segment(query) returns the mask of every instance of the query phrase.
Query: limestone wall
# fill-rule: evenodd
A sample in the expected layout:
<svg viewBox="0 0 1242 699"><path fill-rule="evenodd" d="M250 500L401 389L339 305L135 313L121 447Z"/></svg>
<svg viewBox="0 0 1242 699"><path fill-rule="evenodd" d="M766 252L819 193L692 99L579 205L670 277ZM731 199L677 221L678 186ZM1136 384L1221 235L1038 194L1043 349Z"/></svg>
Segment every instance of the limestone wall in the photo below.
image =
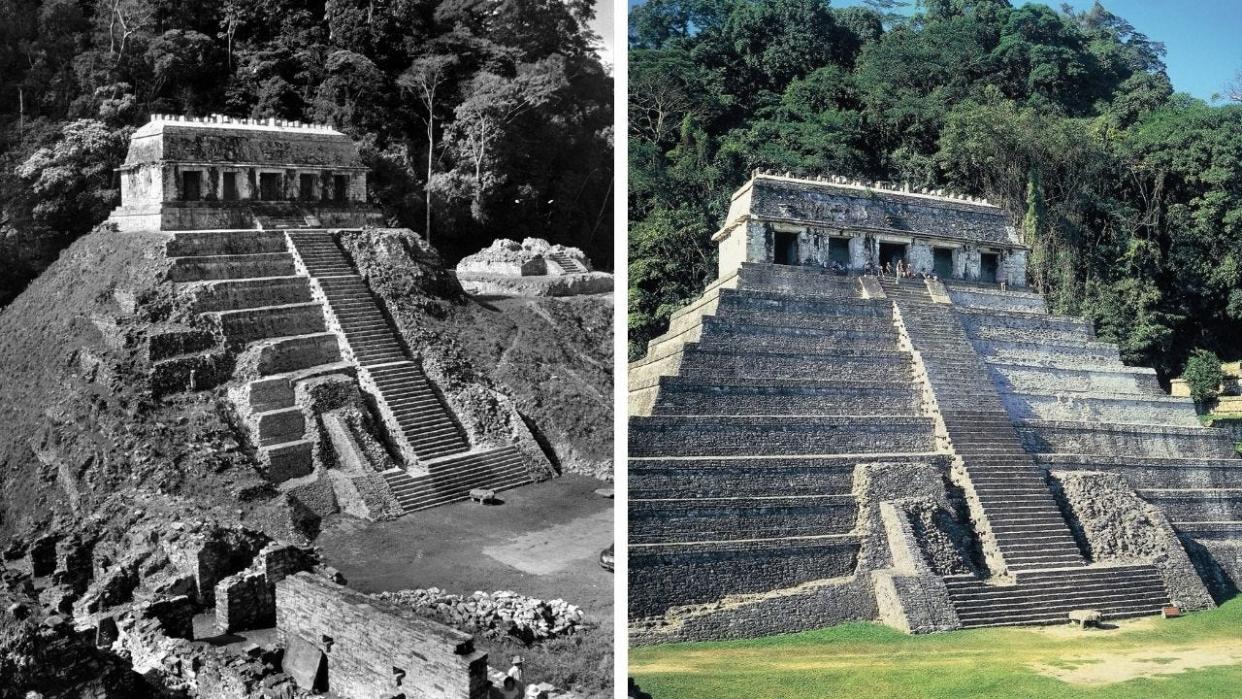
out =
<svg viewBox="0 0 1242 699"><path fill-rule="evenodd" d="M298 574L277 583L277 626L282 643L300 645L306 650L285 658L285 668L308 690L306 678L313 680L320 663L326 666L327 680L334 694L345 699L370 699L403 695L410 699L487 699L487 654L476 650L470 636L368 596L306 574ZM297 661L299 667L290 667L291 660Z"/></svg>
<svg viewBox="0 0 1242 699"><path fill-rule="evenodd" d="M989 373L1000 392L1044 392L1053 391L1066 394L1106 394L1156 398L1164 398L1165 394L1161 391L1153 369L1140 367L1110 366L1089 366L1079 369L1066 367L1062 368L1026 363L993 361L988 366Z"/></svg>

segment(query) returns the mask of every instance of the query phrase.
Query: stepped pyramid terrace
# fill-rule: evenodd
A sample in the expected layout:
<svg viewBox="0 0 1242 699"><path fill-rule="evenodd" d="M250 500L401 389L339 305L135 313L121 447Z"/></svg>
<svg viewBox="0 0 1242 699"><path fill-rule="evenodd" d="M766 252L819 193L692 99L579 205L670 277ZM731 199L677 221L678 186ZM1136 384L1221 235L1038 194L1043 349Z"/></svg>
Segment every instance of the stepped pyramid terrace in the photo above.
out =
<svg viewBox="0 0 1242 699"><path fill-rule="evenodd" d="M1205 609L1231 594L1242 569L1242 465L1227 431L1200 426L1191 399L1165 395L1151 369L1122 365L1116 347L1098 340L1089 321L1048 314L1042 296L1025 290L1026 249L1006 212L980 199L835 178L805 179L757 173L733 197L726 224L712 237L719 247L719 274L698 299L671 315L668 332L650 341L646 355L629 366L629 610L631 639L638 644L742 638L819 628L851 620L876 620L909 632L1066 622L1072 610L1097 610L1107 619ZM915 276L876 275L873 270L902 259Z"/></svg>
<svg viewBox="0 0 1242 699"><path fill-rule="evenodd" d="M166 230L167 280L185 316L153 332L150 338L151 386L156 395L225 387L270 483L305 508L321 515L327 501L358 517L384 518L465 499L472 489L503 490L544 478L551 472L547 459L514 410L502 417L510 429L508 440L484 428L461 402L435 385L343 245L367 244L395 251L421 245L409 231L368 228L380 218L377 208L366 201L366 172L351 140L326 126L215 117L196 119L156 115L134 134L122 174L123 200L111 219L121 230Z"/></svg>

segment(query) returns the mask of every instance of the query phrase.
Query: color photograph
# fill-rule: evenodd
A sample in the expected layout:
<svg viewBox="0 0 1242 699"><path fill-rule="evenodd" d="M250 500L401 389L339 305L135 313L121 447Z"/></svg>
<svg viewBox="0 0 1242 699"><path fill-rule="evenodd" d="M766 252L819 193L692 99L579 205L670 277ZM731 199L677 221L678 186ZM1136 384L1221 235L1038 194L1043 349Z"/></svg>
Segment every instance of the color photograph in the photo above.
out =
<svg viewBox="0 0 1242 699"><path fill-rule="evenodd" d="M1077 698L1236 697L1242 684L1242 613L1235 584L1242 572L1242 426L1238 385L1242 324L1242 138L1242 51L1231 39L1242 18L1235 3L1027 3L986 0L827 2L819 0L650 0L630 3L628 76L628 682L630 697Z"/></svg>

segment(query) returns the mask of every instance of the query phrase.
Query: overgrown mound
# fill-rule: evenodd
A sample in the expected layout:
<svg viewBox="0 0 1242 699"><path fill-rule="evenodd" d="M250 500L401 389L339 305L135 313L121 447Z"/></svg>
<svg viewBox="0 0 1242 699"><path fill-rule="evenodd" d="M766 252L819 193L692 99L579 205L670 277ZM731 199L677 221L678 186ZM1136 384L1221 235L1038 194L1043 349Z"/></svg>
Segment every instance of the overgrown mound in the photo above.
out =
<svg viewBox="0 0 1242 699"><path fill-rule="evenodd" d="M0 538L86 520L113 496L166 495L179 497L184 516L235 519L256 507L241 503L262 494L266 488L211 394L192 394L154 401L148 388L141 335L171 310L168 285L162 285L164 234L119 234L102 228L71 245L52 266L0 315L0 403L0 521Z"/></svg>

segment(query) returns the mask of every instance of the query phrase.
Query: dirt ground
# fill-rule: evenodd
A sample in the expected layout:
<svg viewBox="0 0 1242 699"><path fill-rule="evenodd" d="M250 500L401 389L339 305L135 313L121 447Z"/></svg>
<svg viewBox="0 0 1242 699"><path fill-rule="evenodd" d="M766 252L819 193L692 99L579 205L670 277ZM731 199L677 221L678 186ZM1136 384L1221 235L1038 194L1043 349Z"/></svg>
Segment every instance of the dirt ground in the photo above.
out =
<svg viewBox="0 0 1242 699"><path fill-rule="evenodd" d="M612 485L586 476L568 475L553 480L499 493L503 504L486 506L468 501L412 514L390 522L369 522L347 517L333 518L317 541L329 565L339 568L353 588L368 592L434 587L466 595L476 590L509 590L544 599L560 598L583 608L590 620L609 628L612 622L613 574L599 567L598 554L613 542L613 501L594 494L594 490Z"/></svg>

